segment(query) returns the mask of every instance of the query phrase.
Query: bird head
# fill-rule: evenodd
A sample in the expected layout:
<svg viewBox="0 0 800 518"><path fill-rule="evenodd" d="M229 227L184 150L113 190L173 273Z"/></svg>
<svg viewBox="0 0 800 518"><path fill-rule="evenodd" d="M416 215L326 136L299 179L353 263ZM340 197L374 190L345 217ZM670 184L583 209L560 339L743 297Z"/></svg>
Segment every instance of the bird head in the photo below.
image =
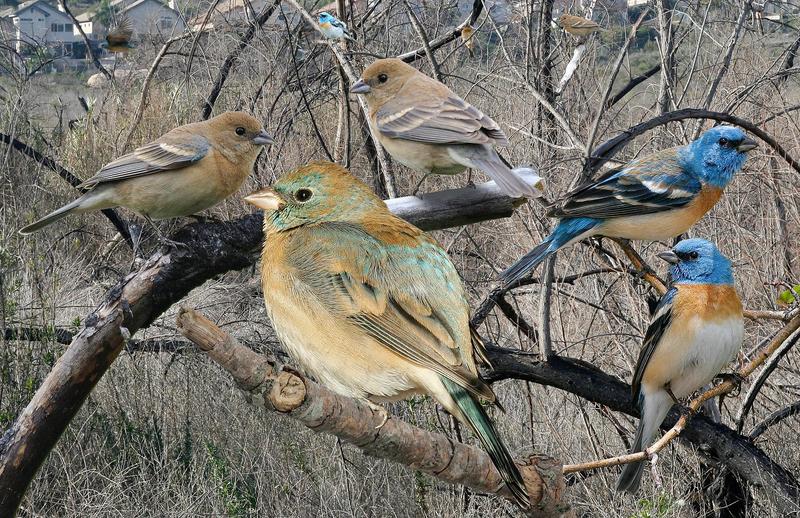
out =
<svg viewBox="0 0 800 518"><path fill-rule="evenodd" d="M318 23L322 24L323 23L329 23L334 19L330 13L326 12L320 12L318 16Z"/></svg>
<svg viewBox="0 0 800 518"><path fill-rule="evenodd" d="M230 159L250 158L254 160L264 145L273 144L273 139L264 129L260 121L254 117L243 112L225 112L213 118L208 121L217 146Z"/></svg>
<svg viewBox="0 0 800 518"><path fill-rule="evenodd" d="M659 254L660 258L670 263L670 275L673 282L678 283L726 284L733 284L733 275L730 260L724 256L714 244L704 239L694 238L680 241L672 250Z"/></svg>
<svg viewBox="0 0 800 518"><path fill-rule="evenodd" d="M328 162L313 162L284 176L270 188L259 190L243 198L248 202L265 211L265 233L285 231L305 225L329 222L358 223L362 221L365 215L381 211L389 212L383 201L374 194L367 185L353 176L342 166Z"/></svg>
<svg viewBox="0 0 800 518"><path fill-rule="evenodd" d="M758 146L753 139L747 137L746 133L738 127L722 125L708 130L687 147L690 166L703 182L719 188L724 188L730 181L733 175L741 169L747 157L747 153Z"/></svg>
<svg viewBox="0 0 800 518"><path fill-rule="evenodd" d="M397 58L378 59L365 69L360 80L352 85L350 91L352 93L365 95L369 103L376 106L380 106L393 97L404 85L406 81L418 73L416 69Z"/></svg>

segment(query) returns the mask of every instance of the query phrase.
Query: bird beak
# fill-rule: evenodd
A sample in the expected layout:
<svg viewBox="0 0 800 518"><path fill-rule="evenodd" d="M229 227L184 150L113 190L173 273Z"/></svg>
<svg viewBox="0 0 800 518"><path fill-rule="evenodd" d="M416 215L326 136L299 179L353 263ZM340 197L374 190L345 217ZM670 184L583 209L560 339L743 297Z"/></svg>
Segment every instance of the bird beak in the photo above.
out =
<svg viewBox="0 0 800 518"><path fill-rule="evenodd" d="M671 264L675 264L679 263L679 258L675 252L670 250L658 254L659 258Z"/></svg>
<svg viewBox="0 0 800 518"><path fill-rule="evenodd" d="M371 89L369 85L362 79L353 84L350 89L350 92L356 94L364 94L369 93Z"/></svg>
<svg viewBox="0 0 800 518"><path fill-rule="evenodd" d="M754 149L758 147L758 144L754 140L749 138L745 138L736 148L738 152L742 153L747 152Z"/></svg>
<svg viewBox="0 0 800 518"><path fill-rule="evenodd" d="M269 145L274 142L273 138L264 130L261 130L252 140L253 143L257 145Z"/></svg>
<svg viewBox="0 0 800 518"><path fill-rule="evenodd" d="M274 191L271 189L263 189L252 193L244 198L245 201L253 205L266 211L278 211L282 209L286 206L286 202Z"/></svg>

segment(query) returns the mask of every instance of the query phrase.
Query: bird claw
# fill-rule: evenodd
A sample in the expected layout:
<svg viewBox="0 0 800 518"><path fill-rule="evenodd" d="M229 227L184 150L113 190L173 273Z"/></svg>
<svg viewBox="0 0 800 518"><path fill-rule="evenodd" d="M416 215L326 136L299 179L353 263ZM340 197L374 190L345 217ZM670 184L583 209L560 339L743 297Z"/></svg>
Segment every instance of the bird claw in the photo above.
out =
<svg viewBox="0 0 800 518"><path fill-rule="evenodd" d="M381 422L373 428L377 431L381 429L387 423L390 416L389 415L385 408L372 402L367 399L367 405L375 412L379 414L382 418Z"/></svg>
<svg viewBox="0 0 800 518"><path fill-rule="evenodd" d="M719 380L721 383L728 382L732 383L734 387L730 394L733 398L734 397L738 396L740 392L742 383L746 380L742 375L737 372L733 372L729 373L721 373L715 376L715 380Z"/></svg>

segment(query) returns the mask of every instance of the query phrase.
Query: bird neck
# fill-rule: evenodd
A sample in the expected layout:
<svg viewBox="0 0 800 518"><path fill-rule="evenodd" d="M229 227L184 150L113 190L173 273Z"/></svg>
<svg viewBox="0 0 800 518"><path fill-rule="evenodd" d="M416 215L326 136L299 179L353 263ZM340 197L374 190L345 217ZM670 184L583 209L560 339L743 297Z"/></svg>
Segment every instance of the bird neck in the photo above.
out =
<svg viewBox="0 0 800 518"><path fill-rule="evenodd" d="M718 188L723 189L728 185L737 171L741 169L746 158L743 154L739 153L724 155L720 153L718 148L710 148L698 140L685 147L680 151L681 159L686 169L696 176L703 183Z"/></svg>

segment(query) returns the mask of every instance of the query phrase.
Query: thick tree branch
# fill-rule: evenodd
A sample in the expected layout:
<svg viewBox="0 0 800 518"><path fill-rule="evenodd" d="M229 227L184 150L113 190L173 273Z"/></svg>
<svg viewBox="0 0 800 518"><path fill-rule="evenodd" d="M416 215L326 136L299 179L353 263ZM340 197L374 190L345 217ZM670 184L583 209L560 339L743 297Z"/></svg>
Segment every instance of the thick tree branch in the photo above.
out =
<svg viewBox="0 0 800 518"><path fill-rule="evenodd" d="M260 408L281 413L298 421L312 430L331 434L357 447L370 456L389 460L422 471L451 484L463 485L480 492L496 494L508 499L514 500L487 454L478 448L454 442L442 435L417 428L399 419L390 418L382 427L383 416L362 402L339 395L293 372L278 370L275 361L254 352L236 341L199 313L182 307L176 320L179 331L228 371L243 391L249 402ZM532 516L558 516L568 509L561 502L565 486L559 462L541 455L532 455L526 462L517 463L531 498Z"/></svg>

